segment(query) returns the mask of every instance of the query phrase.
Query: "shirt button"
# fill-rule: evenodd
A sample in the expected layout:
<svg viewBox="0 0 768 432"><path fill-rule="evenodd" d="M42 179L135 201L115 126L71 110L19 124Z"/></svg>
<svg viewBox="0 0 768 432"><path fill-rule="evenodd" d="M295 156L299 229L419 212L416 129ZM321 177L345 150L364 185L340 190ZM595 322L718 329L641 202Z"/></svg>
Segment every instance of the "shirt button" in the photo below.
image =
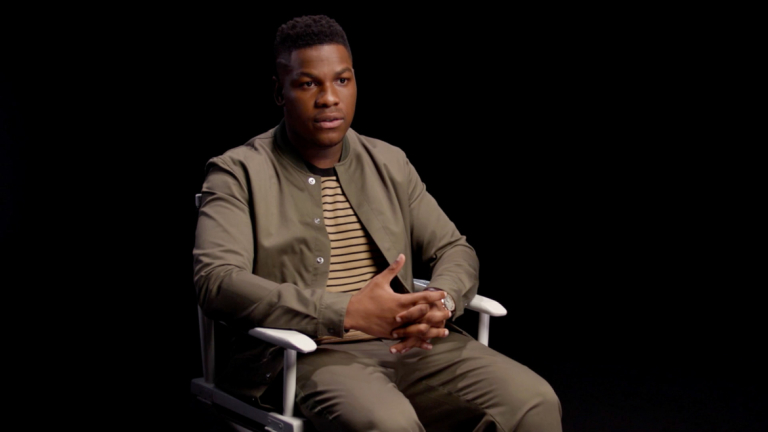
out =
<svg viewBox="0 0 768 432"><path fill-rule="evenodd" d="M316 182L315 178L311 177L308 180L308 181L310 185L314 185Z"/></svg>
<svg viewBox="0 0 768 432"><path fill-rule="evenodd" d="M318 224L320 223L320 218L315 218L314 221L317 225Z"/></svg>
<svg viewBox="0 0 768 432"><path fill-rule="evenodd" d="M330 334L334 333L334 329L332 328L328 328L328 333L332 333Z"/></svg>
<svg viewBox="0 0 768 432"><path fill-rule="evenodd" d="M317 261L318 264L322 264L324 261L325 260L321 257L318 257L316 261Z"/></svg>

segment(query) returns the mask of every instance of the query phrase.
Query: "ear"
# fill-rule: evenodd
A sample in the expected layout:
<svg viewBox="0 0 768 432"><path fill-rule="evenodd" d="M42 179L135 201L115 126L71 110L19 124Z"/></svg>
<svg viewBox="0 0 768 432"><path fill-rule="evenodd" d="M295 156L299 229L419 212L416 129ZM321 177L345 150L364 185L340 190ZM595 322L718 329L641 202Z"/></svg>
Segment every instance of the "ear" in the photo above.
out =
<svg viewBox="0 0 768 432"><path fill-rule="evenodd" d="M278 106L284 106L285 102L283 95L283 87L278 78L274 76L273 75L273 80L275 84L275 87L273 96L275 101Z"/></svg>

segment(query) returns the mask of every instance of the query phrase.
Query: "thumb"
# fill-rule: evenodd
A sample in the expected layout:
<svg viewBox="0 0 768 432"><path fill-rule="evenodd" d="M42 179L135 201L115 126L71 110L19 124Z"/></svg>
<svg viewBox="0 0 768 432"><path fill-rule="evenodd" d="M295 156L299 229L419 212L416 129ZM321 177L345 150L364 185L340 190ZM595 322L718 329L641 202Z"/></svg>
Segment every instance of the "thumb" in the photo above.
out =
<svg viewBox="0 0 768 432"><path fill-rule="evenodd" d="M405 257L403 254L399 254L396 260L387 268L378 275L384 281L388 283L397 275L402 268L405 262Z"/></svg>

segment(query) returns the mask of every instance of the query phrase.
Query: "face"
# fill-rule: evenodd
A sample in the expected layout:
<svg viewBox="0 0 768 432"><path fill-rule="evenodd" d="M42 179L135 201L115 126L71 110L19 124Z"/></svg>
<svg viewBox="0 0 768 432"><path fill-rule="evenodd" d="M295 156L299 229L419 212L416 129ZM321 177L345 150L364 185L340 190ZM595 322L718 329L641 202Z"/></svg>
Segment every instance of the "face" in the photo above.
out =
<svg viewBox="0 0 768 432"><path fill-rule="evenodd" d="M350 126L354 116L357 91L351 57L344 46L336 44L314 46L293 51L289 56L284 56L278 66L280 77L276 90L276 96L282 95L284 102L284 116L290 139L295 145L305 147L332 147L340 143Z"/></svg>

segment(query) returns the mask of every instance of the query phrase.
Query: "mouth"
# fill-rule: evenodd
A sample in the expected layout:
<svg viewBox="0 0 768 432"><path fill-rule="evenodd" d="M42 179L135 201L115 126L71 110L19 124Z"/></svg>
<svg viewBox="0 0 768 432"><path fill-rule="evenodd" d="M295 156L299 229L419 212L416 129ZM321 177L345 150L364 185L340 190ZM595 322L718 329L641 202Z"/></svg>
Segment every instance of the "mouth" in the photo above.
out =
<svg viewBox="0 0 768 432"><path fill-rule="evenodd" d="M330 129L335 128L339 126L343 123L344 119L342 115L336 114L325 114L317 116L314 120L314 123L319 127L325 129Z"/></svg>

